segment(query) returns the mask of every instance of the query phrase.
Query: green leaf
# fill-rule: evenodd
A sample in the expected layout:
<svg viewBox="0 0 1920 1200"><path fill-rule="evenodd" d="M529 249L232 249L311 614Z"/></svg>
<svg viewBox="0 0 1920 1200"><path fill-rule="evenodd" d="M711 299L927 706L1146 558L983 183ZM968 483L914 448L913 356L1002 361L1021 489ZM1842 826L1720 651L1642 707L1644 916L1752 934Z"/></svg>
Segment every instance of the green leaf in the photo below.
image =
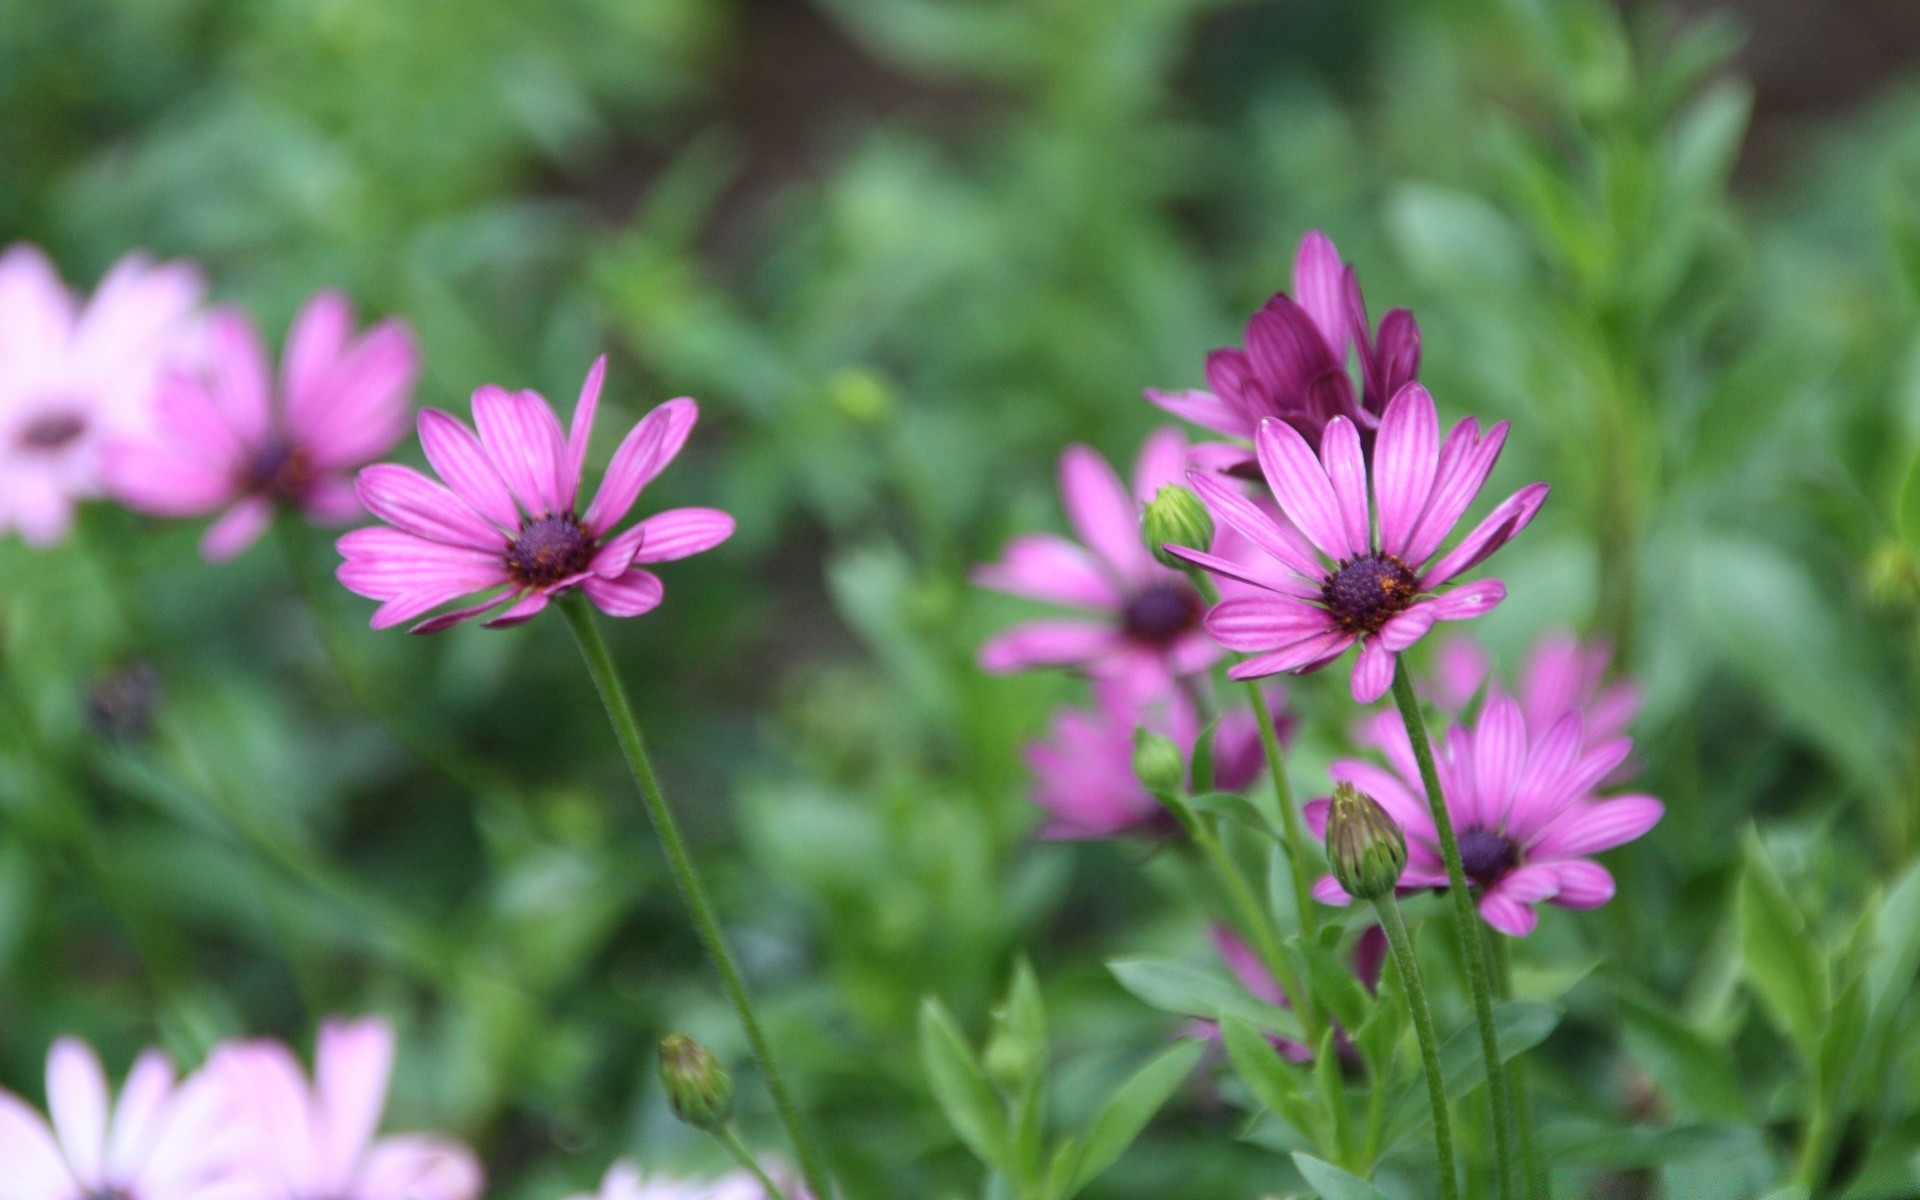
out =
<svg viewBox="0 0 1920 1200"><path fill-rule="evenodd" d="M1223 1020L1231 1016L1266 1032L1297 1040L1304 1037L1298 1019L1292 1012L1258 1000L1246 994L1237 984L1210 973L1167 960L1137 959L1117 959L1107 965L1122 987L1146 1004L1158 1010L1174 1014Z"/></svg>
<svg viewBox="0 0 1920 1200"><path fill-rule="evenodd" d="M994 1026L984 1054L984 1068L989 1077L1008 1091L1016 1093L1028 1090L1045 1068L1047 1044L1046 1017L1038 982L1030 965L1023 956L1017 964L1007 997L994 1014Z"/></svg>
<svg viewBox="0 0 1920 1200"><path fill-rule="evenodd" d="M1205 726L1196 737L1191 751L1189 780L1193 791L1203 796L1214 791L1215 760L1214 756L1215 740L1218 724L1217 718Z"/></svg>
<svg viewBox="0 0 1920 1200"><path fill-rule="evenodd" d="M1621 1005L1625 1039L1634 1059L1644 1066L1663 1090L1672 1096L1682 1111L1693 1115L1739 1123L1751 1117L1731 1053L1693 1028L1632 982L1619 978L1615 991Z"/></svg>
<svg viewBox="0 0 1920 1200"><path fill-rule="evenodd" d="M1803 916L1792 901L1762 846L1750 835L1746 863L1738 893L1739 931L1746 977L1781 1030L1802 1052L1806 1063L1815 1063L1829 1009L1829 974L1824 955L1809 933Z"/></svg>
<svg viewBox="0 0 1920 1200"><path fill-rule="evenodd" d="M1328 1008L1343 1028L1352 1030L1361 1028L1370 1012L1371 1000L1356 976L1349 962L1332 949L1318 942L1291 937L1285 947L1297 968L1309 981L1312 995Z"/></svg>
<svg viewBox="0 0 1920 1200"><path fill-rule="evenodd" d="M1282 1058L1267 1037L1245 1023L1230 1018L1221 1022L1223 1043L1236 1073L1248 1086L1260 1103L1289 1122L1304 1136L1319 1138L1317 1111L1299 1088L1300 1070Z"/></svg>
<svg viewBox="0 0 1920 1200"><path fill-rule="evenodd" d="M1292 1155L1296 1168L1307 1182L1325 1200L1389 1200L1386 1196L1370 1183L1339 1168L1302 1152Z"/></svg>
<svg viewBox="0 0 1920 1200"><path fill-rule="evenodd" d="M1885 898L1878 914L1873 954L1866 972L1868 998L1871 1012L1878 1018L1891 1012L1907 995L1920 968L1920 863L1909 868Z"/></svg>
<svg viewBox="0 0 1920 1200"><path fill-rule="evenodd" d="M1063 1196L1073 1194L1114 1164L1193 1070L1207 1046L1197 1039L1186 1039L1172 1047L1140 1069L1111 1098L1089 1128L1072 1183Z"/></svg>
<svg viewBox="0 0 1920 1200"><path fill-rule="evenodd" d="M1251 800L1241 794L1229 792L1210 792L1189 797L1187 803L1193 810L1211 813L1237 821L1271 836L1278 836L1262 813Z"/></svg>
<svg viewBox="0 0 1920 1200"><path fill-rule="evenodd" d="M1896 515L1896 525L1898 532L1909 548L1920 554L1920 455L1917 455L1906 471L1897 502ZM1916 263L1915 270L1920 273L1920 263ZM1920 290L1920 282L1915 283L1916 288ZM1916 254L1920 254L1920 249L1916 249Z"/></svg>
<svg viewBox="0 0 1920 1200"><path fill-rule="evenodd" d="M920 1017L921 1056L935 1098L956 1133L982 1161L997 1169L1009 1170L1009 1133L1004 1107L991 1087L950 1014L938 1000L930 996L923 1001Z"/></svg>
<svg viewBox="0 0 1920 1200"><path fill-rule="evenodd" d="M1558 1005L1520 1001L1497 1005L1493 1015L1496 1041L1502 1063L1542 1042L1559 1023L1563 1012ZM1483 1084L1486 1077L1486 1066L1476 1025L1469 1024L1448 1037L1438 1050L1447 1097L1459 1100ZM1406 1089L1395 1102L1388 1119L1387 1146L1432 1119L1423 1085Z"/></svg>

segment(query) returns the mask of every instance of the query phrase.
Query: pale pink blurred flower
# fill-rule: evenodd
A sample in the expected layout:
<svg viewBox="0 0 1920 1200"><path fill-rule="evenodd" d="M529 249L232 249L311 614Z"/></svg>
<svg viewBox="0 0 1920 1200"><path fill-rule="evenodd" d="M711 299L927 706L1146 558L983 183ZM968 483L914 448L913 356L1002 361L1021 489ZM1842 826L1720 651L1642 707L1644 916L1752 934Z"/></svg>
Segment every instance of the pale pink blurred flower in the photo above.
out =
<svg viewBox="0 0 1920 1200"><path fill-rule="evenodd" d="M62 540L71 526L77 501L101 494L102 447L108 440L144 430L162 369L176 357L189 354L204 287L198 269L183 263L156 264L138 253L119 260L84 304L66 287L50 260L34 246L16 245L0 256L0 531L17 530L31 545L46 546Z"/></svg>
<svg viewBox="0 0 1920 1200"><path fill-rule="evenodd" d="M568 1200L768 1200L766 1189L746 1170L735 1171L710 1181L697 1181L657 1176L649 1178L630 1162L619 1161L608 1170L597 1192L576 1194ZM768 1169L769 1176L774 1178L790 1200L808 1200L809 1195L796 1182L783 1178L780 1170Z"/></svg>
<svg viewBox="0 0 1920 1200"><path fill-rule="evenodd" d="M147 1051L134 1064L114 1104L100 1060L86 1043L63 1037L49 1051L46 1078L51 1123L19 1098L0 1091L0 1197L8 1200L250 1200L245 1179L235 1170L245 1143L234 1122L227 1094L205 1070L178 1084L171 1063L159 1051Z"/></svg>
<svg viewBox="0 0 1920 1200"><path fill-rule="evenodd" d="M328 1021L319 1030L312 1083L291 1051L276 1041L231 1044L216 1052L207 1069L217 1071L240 1116L251 1151L246 1169L253 1186L245 1200L476 1200L485 1182L480 1164L469 1148L441 1136L411 1134L376 1137L385 1108L395 1049L392 1027L377 1018L350 1022Z"/></svg>
<svg viewBox="0 0 1920 1200"><path fill-rule="evenodd" d="M404 433L420 359L408 326L396 319L385 320L356 337L353 309L345 296L329 291L314 296L294 318L275 385L268 351L254 325L238 310L222 309L209 320L202 369L169 372L160 386L151 432L115 440L107 449L107 484L115 496L130 507L164 517L194 517L223 511L201 538L201 553L212 562L231 558L249 547L268 526L278 505L291 506L312 520L340 524L361 512L350 482L353 470L390 450Z"/></svg>
<svg viewBox="0 0 1920 1200"><path fill-rule="evenodd" d="M1064 708L1055 715L1049 739L1029 745L1025 757L1035 777L1034 801L1050 815L1039 836L1048 839L1095 841L1137 831L1171 831L1171 815L1137 780L1133 767L1135 728L1145 728L1174 740L1189 765L1201 724L1190 700L1178 689L1157 698L1141 698L1116 680L1095 683L1095 708ZM1256 720L1248 707L1222 713L1214 738L1214 787L1222 791L1238 791L1251 783L1265 763ZM1290 721L1279 715L1274 723L1283 740L1290 734ZM1282 701L1279 692L1269 689L1269 705L1278 714Z"/></svg>
<svg viewBox="0 0 1920 1200"><path fill-rule="evenodd" d="M1251 946L1228 926L1216 923L1209 927L1209 937L1216 951L1241 985L1254 998L1278 1007L1291 1009L1291 999ZM1373 925L1365 929L1355 943L1350 960L1355 978L1371 993L1377 992L1389 946L1381 926ZM1284 1057L1297 1064L1313 1060L1313 1049L1302 1042L1274 1036L1269 1038ZM1212 1038L1219 1036L1218 1022L1208 1019L1197 1019L1192 1026L1197 1034ZM1338 1049L1349 1052L1351 1045L1347 1031L1341 1028L1336 1035Z"/></svg>
<svg viewBox="0 0 1920 1200"><path fill-rule="evenodd" d="M435 632L508 606L485 624L502 628L531 620L555 598L577 588L600 610L618 618L642 615L661 603L663 581L640 565L678 560L714 548L733 534L734 518L718 509L689 507L658 512L616 535L611 530L629 514L641 491L679 454L697 419L698 407L690 398L672 399L649 412L620 443L590 504L578 512L583 470L606 367L604 355L590 367L566 435L548 403L538 393L483 386L471 398L478 434L451 415L431 408L421 412L417 426L426 456L445 486L406 466L381 462L359 473L358 496L373 514L391 524L352 531L339 539L339 581L356 594L383 601L370 622L374 628L389 628L471 593L498 588L478 603L422 621L411 632Z"/></svg>

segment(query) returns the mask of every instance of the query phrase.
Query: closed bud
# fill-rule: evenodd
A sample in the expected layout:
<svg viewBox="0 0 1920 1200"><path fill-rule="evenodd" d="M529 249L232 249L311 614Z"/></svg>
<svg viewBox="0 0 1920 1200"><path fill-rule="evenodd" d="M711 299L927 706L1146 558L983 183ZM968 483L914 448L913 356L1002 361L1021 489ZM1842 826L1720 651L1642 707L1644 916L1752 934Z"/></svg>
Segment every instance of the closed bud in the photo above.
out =
<svg viewBox="0 0 1920 1200"><path fill-rule="evenodd" d="M1201 500L1188 488L1175 484L1162 486L1146 507L1142 520L1143 538L1156 559L1166 566L1182 570L1187 564L1164 549L1168 544L1201 551L1210 550L1215 530L1213 518Z"/></svg>
<svg viewBox="0 0 1920 1200"><path fill-rule="evenodd" d="M1326 848L1335 878L1353 898L1375 900L1392 892L1400 880L1408 858L1404 833L1375 798L1342 781L1336 785L1326 823Z"/></svg>
<svg viewBox="0 0 1920 1200"><path fill-rule="evenodd" d="M681 1122L703 1131L718 1132L726 1126L732 1115L733 1097L732 1081L715 1056L702 1044L686 1036L676 1034L663 1039L660 1049L660 1074L672 1112Z"/></svg>
<svg viewBox="0 0 1920 1200"><path fill-rule="evenodd" d="M1137 779L1149 792L1159 796L1178 795L1182 790L1186 769L1180 749L1172 739L1161 734L1142 728L1136 731L1132 766Z"/></svg>

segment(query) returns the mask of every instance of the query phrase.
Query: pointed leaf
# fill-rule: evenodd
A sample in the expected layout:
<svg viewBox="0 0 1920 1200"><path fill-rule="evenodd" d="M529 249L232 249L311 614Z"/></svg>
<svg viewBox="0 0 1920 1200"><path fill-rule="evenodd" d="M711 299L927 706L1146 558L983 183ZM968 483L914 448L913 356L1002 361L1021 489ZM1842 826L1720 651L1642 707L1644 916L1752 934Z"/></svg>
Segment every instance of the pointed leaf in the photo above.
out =
<svg viewBox="0 0 1920 1200"><path fill-rule="evenodd" d="M920 1016L920 1038L923 1063L935 1098L956 1133L982 1161L997 1169L1008 1170L1009 1134L1005 1109L989 1084L952 1017L938 1000L930 996L923 1003Z"/></svg>
<svg viewBox="0 0 1920 1200"><path fill-rule="evenodd" d="M1205 1043L1189 1038L1173 1046L1138 1071L1113 1096L1089 1128L1073 1182L1065 1195L1071 1195L1111 1166L1121 1156L1192 1071L1205 1049Z"/></svg>
<svg viewBox="0 0 1920 1200"><path fill-rule="evenodd" d="M1750 837L1738 897L1740 940L1746 977L1776 1025L1800 1049L1807 1064L1814 1063L1829 1009L1830 981L1825 955L1815 941L1758 839Z"/></svg>
<svg viewBox="0 0 1920 1200"><path fill-rule="evenodd" d="M1175 962L1149 959L1118 959L1107 964L1121 986L1150 1007L1172 1014L1221 1020L1231 1016L1264 1031L1297 1040L1303 1036L1298 1019L1292 1012L1250 997L1238 985L1222 977Z"/></svg>
<svg viewBox="0 0 1920 1200"><path fill-rule="evenodd" d="M1292 1155L1296 1168L1311 1187L1325 1200L1389 1200L1384 1194L1370 1183L1344 1170L1302 1152Z"/></svg>

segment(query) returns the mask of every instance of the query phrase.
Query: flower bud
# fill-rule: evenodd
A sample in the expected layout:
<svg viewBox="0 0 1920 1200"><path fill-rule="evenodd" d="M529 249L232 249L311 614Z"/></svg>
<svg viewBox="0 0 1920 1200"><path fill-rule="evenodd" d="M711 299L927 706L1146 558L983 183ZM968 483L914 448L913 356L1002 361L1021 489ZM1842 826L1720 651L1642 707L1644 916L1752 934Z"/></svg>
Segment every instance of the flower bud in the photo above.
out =
<svg viewBox="0 0 1920 1200"><path fill-rule="evenodd" d="M1187 564L1164 549L1168 544L1206 552L1211 547L1215 528L1213 518L1201 500L1188 488L1175 484L1162 486L1146 508L1142 518L1143 538L1156 559L1166 566L1182 570Z"/></svg>
<svg viewBox="0 0 1920 1200"><path fill-rule="evenodd" d="M660 1049L660 1075L673 1113L681 1122L703 1131L716 1132L724 1128L732 1115L733 1087L730 1077L712 1053L702 1044L686 1036L676 1034L663 1039Z"/></svg>
<svg viewBox="0 0 1920 1200"><path fill-rule="evenodd" d="M1157 796L1177 795L1182 791L1186 773L1186 767L1179 747L1171 738L1144 728L1136 730L1132 764L1135 775L1144 788Z"/></svg>
<svg viewBox="0 0 1920 1200"><path fill-rule="evenodd" d="M1391 893L1400 880L1408 858L1404 833L1374 798L1345 782L1336 784L1326 823L1326 848L1335 878L1352 897L1364 900L1376 899Z"/></svg>

